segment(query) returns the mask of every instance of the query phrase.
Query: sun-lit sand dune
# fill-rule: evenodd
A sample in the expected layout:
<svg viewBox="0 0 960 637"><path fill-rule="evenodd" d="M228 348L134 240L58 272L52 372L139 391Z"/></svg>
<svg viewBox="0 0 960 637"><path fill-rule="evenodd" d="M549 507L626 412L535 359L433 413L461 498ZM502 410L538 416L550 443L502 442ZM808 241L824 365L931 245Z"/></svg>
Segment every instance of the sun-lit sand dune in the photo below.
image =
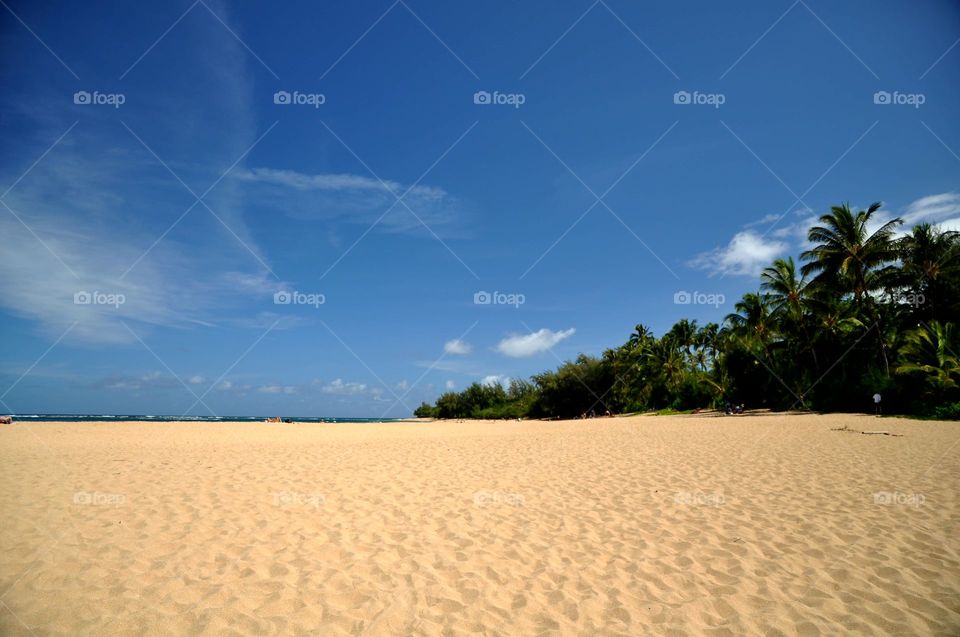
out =
<svg viewBox="0 0 960 637"><path fill-rule="evenodd" d="M9 635L402 635L406 634L575 635L960 635L960 425L847 415L705 416L647 416L574 422L500 422L383 424L23 423L0 427L0 634ZM831 431L844 425L855 431L883 429L901 437Z"/></svg>

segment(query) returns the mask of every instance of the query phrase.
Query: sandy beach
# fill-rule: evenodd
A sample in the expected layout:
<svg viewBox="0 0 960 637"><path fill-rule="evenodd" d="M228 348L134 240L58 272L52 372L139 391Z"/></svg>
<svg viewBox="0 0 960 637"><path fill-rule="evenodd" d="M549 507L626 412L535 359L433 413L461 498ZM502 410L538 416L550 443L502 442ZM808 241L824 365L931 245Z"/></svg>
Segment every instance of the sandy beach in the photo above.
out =
<svg viewBox="0 0 960 637"><path fill-rule="evenodd" d="M960 635L960 424L850 415L748 415L729 417L703 416L643 416L585 421L361 424L151 423L20 423L0 427L0 634L6 635L555 635ZM832 430L839 428L900 434L894 437Z"/></svg>

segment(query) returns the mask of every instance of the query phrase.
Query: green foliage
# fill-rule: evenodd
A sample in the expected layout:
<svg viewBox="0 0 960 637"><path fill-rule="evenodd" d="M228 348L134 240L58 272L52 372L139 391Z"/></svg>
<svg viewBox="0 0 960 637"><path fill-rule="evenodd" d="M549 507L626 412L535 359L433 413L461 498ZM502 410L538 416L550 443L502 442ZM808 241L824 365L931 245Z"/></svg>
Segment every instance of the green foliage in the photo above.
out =
<svg viewBox="0 0 960 637"><path fill-rule="evenodd" d="M929 416L935 419L950 420L960 420L960 402L956 402L951 404L946 404L935 407L927 413Z"/></svg>
<svg viewBox="0 0 960 637"><path fill-rule="evenodd" d="M924 323L906 334L901 352L900 363L896 369L897 374L912 375L921 377L925 393L933 393L956 394L960 386L960 359L956 353L960 348L960 340L952 323L942 324L937 321L932 321L928 324Z"/></svg>
<svg viewBox="0 0 960 637"><path fill-rule="evenodd" d="M681 319L658 339L646 325L637 324L624 345L605 351L600 358L583 355L527 380L513 380L509 388L474 384L462 392L441 394L434 407L423 405L416 412L442 418L562 418L646 411L666 413L735 404L776 409L871 411L873 393L882 392L884 410L955 419L960 408L960 341L955 323L960 313L960 234L920 224L899 240L893 235L901 220L890 220L871 233L876 204L855 213L846 205L832 207L807 234L813 246L801 255L802 268L791 257L776 260L761 273L759 291L744 294L721 325Z"/></svg>
<svg viewBox="0 0 960 637"><path fill-rule="evenodd" d="M421 418L433 418L437 417L437 409L425 402L422 402L420 406L414 411L414 416Z"/></svg>
<svg viewBox="0 0 960 637"><path fill-rule="evenodd" d="M556 371L549 371L533 376L533 382L537 391L537 395L531 406L529 414L533 417L551 417L570 418L598 413L602 415L610 409L604 399L611 389L614 380L610 368L599 359L580 354L574 362L563 363Z"/></svg>

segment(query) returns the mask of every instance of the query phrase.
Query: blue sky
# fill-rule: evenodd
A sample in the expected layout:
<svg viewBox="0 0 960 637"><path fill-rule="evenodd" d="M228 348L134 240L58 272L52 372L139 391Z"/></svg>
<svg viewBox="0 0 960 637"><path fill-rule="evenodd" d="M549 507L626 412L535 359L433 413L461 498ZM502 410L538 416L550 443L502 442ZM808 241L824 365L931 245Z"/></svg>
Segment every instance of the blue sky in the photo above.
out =
<svg viewBox="0 0 960 637"><path fill-rule="evenodd" d="M47 5L7 0L0 14L0 136L0 265L0 409L12 412L405 416L421 401L477 380L527 376L583 352L597 354L624 341L636 322L661 333L680 317L719 322L739 295L756 287L756 272L776 256L800 253L809 221L833 204L884 202L883 215L960 227L960 6L953 2L743 2L731 7L713 2L484 2L232 3L204 0L136 5L118 2Z"/></svg>

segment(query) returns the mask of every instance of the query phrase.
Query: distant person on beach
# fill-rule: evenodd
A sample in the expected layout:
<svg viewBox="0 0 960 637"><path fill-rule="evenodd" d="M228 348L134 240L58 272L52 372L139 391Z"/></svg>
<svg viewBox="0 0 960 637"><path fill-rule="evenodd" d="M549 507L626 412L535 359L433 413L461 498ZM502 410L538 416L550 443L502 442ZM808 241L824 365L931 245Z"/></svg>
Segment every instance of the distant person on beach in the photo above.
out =
<svg viewBox="0 0 960 637"><path fill-rule="evenodd" d="M875 415L880 418L881 415L881 402L882 398L880 392L873 394L873 399L875 406Z"/></svg>

